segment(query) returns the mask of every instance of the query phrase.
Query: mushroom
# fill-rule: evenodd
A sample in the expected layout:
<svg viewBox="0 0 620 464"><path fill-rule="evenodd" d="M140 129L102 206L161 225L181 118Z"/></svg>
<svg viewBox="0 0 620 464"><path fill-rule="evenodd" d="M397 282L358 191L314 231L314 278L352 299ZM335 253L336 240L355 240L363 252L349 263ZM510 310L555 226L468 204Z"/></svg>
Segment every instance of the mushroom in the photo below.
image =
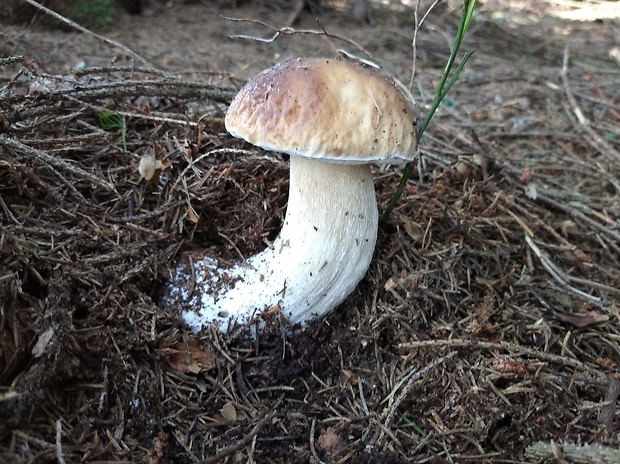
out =
<svg viewBox="0 0 620 464"><path fill-rule="evenodd" d="M221 329L226 330L231 322L247 323L267 310L278 310L293 326L326 315L346 298L363 278L370 264L377 239L378 214L370 163L404 163L414 158L416 146L416 131L411 99L386 76L377 70L343 59L299 58L271 67L250 80L232 101L225 120L226 129L233 135L261 148L290 155L290 181L288 205L282 229L272 246L229 269L220 269L216 260L208 257L194 263L195 283L193 293L187 292L189 275L184 265L179 268L168 291L169 297L187 302L182 318L194 331L219 320Z"/></svg>

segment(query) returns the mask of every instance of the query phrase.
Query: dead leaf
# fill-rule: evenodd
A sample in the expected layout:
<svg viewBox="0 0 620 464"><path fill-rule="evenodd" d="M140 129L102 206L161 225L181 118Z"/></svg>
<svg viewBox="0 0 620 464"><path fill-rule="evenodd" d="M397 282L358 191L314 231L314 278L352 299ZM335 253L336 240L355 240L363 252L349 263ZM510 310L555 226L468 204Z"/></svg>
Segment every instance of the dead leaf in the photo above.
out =
<svg viewBox="0 0 620 464"><path fill-rule="evenodd" d="M424 229L418 224L412 221L407 220L402 218L401 222L405 231L411 238L415 242L421 241L424 236Z"/></svg>
<svg viewBox="0 0 620 464"><path fill-rule="evenodd" d="M236 422L237 418L237 412L235 407L233 403L232 402L228 402L223 405L223 406L221 410L221 413L223 417L226 422Z"/></svg>
<svg viewBox="0 0 620 464"><path fill-rule="evenodd" d="M157 160L154 154L149 153L145 153L140 159L138 167L138 171L141 177L149 181L154 177L156 170L161 169L164 167L163 163L159 160Z"/></svg>
<svg viewBox="0 0 620 464"><path fill-rule="evenodd" d="M189 203L188 206L188 214L190 221L191 221L195 224L198 223L198 215L194 209Z"/></svg>
<svg viewBox="0 0 620 464"><path fill-rule="evenodd" d="M346 443L344 439L337 433L333 427L329 427L321 432L317 442L320 449L325 452L328 458L333 456L341 451L346 447Z"/></svg>
<svg viewBox="0 0 620 464"><path fill-rule="evenodd" d="M428 191L428 195L431 197L439 198L444 196L446 193L446 187L444 184L438 183L434 183Z"/></svg>
<svg viewBox="0 0 620 464"><path fill-rule="evenodd" d="M153 178L156 172L169 168L172 164L172 162L168 160L162 161L156 158L154 154L149 153L145 153L141 158L139 162L138 169L140 176L148 181L149 181Z"/></svg>
<svg viewBox="0 0 620 464"><path fill-rule="evenodd" d="M32 350L32 353L35 358L41 357L45 352L46 348L51 340L55 333L55 327L51 326L44 332L40 336Z"/></svg>
<svg viewBox="0 0 620 464"><path fill-rule="evenodd" d="M492 368L496 371L501 373L514 374L520 374L524 373L526 369L524 363L518 360L513 359L505 357L494 359L492 363Z"/></svg>
<svg viewBox="0 0 620 464"><path fill-rule="evenodd" d="M608 321L610 316L602 314L595 310L581 310L578 312L573 314L565 313L556 313L556 316L560 321L568 323L578 328L582 328Z"/></svg>
<svg viewBox="0 0 620 464"><path fill-rule="evenodd" d="M343 378L352 384L357 384L358 380L358 376L353 372L347 369L342 369Z"/></svg>
<svg viewBox="0 0 620 464"><path fill-rule="evenodd" d="M386 282L384 285L384 289L387 291L391 291L396 289L398 286L398 284L395 278L394 277L390 277Z"/></svg>
<svg viewBox="0 0 620 464"><path fill-rule="evenodd" d="M158 356L174 370L187 374L195 374L212 369L216 366L216 362L214 352L208 347L201 347L196 339L190 339L187 344L180 342L173 346L164 348L157 350Z"/></svg>
<svg viewBox="0 0 620 464"><path fill-rule="evenodd" d="M192 362L188 367L188 371L192 373L193 374L198 374L202 369L201 365L200 364L196 362Z"/></svg>
<svg viewBox="0 0 620 464"><path fill-rule="evenodd" d="M524 169L519 178L519 182L524 185L526 185L530 183L533 177L533 171L532 169L528 167L528 168Z"/></svg>

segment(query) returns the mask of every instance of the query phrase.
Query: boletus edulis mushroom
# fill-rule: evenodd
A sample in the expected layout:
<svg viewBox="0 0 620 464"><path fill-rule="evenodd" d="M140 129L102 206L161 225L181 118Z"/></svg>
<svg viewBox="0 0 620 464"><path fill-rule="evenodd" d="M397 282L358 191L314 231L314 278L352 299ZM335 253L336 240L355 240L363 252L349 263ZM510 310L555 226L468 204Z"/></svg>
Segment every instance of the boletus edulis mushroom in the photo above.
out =
<svg viewBox="0 0 620 464"><path fill-rule="evenodd" d="M293 325L324 316L340 304L355 288L365 275L372 259L377 237L378 213L370 163L404 163L413 159L416 148L416 130L411 99L388 77L378 70L349 60L318 58L299 58L271 67L250 80L233 100L225 118L226 128L232 135L264 149L290 155L290 182L288 204L282 228L272 246L231 268L220 269L216 260L209 257L194 262L194 274L191 278L185 266L180 266L167 289L168 299L184 302L183 318L193 331L217 322L223 331L233 322L246 323L260 317L266 311L277 311Z"/></svg>

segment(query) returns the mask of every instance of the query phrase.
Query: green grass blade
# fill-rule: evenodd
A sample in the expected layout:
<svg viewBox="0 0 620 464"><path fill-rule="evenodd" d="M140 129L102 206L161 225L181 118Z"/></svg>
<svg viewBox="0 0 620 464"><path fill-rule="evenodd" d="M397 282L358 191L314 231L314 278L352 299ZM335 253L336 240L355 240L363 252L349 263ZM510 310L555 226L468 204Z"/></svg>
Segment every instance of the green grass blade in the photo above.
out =
<svg viewBox="0 0 620 464"><path fill-rule="evenodd" d="M451 80L445 85L442 93L434 100L432 105L427 114L418 131L418 141L421 138L425 130L437 109L449 91L456 82L461 72L468 60L473 54L476 51L468 51L464 56L461 62L457 68Z"/></svg>
<svg viewBox="0 0 620 464"><path fill-rule="evenodd" d="M459 25L451 52L437 87L432 105L420 126L418 130L417 137L418 143L439 106L458 78L468 60L475 51L466 52L464 56L451 79L448 81L450 74L463 40L470 26L476 4L476 0L464 0ZM402 195L405 186L414 169L414 163L410 162L405 167L402 177L383 214L381 219L386 220L390 215Z"/></svg>

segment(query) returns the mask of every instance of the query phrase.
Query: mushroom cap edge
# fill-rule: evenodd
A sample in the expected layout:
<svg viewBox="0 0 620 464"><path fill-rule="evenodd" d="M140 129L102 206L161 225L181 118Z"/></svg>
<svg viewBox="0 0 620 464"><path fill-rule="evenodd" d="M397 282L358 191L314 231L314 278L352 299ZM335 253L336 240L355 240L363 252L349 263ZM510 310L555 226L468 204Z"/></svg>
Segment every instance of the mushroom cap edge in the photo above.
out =
<svg viewBox="0 0 620 464"><path fill-rule="evenodd" d="M340 163L404 163L414 159L416 148L416 129L412 103L390 78L379 71L337 58L297 58L274 66L262 72L250 80L239 92L232 102L225 118L226 129L233 135L268 150Z"/></svg>

